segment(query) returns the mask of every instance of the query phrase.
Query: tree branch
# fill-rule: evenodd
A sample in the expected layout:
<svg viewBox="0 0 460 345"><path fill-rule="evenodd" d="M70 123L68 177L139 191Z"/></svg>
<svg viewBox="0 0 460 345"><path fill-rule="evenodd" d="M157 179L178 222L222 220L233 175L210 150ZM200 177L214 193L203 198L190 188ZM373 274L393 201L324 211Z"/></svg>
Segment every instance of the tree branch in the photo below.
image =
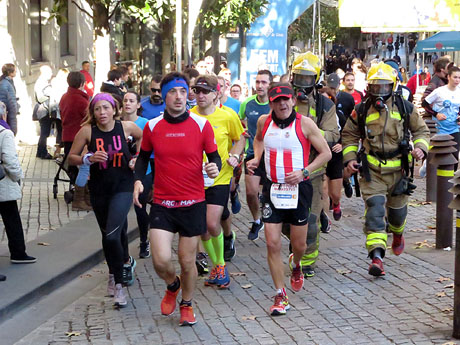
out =
<svg viewBox="0 0 460 345"><path fill-rule="evenodd" d="M110 20L113 15L114 15L118 8L121 3L121 0L119 0L115 6L115 7L110 15L108 16L108 20Z"/></svg>
<svg viewBox="0 0 460 345"><path fill-rule="evenodd" d="M86 10L80 6L80 5L75 2L77 1L72 0L71 2L81 11L88 15L91 19L94 19L92 15Z"/></svg>

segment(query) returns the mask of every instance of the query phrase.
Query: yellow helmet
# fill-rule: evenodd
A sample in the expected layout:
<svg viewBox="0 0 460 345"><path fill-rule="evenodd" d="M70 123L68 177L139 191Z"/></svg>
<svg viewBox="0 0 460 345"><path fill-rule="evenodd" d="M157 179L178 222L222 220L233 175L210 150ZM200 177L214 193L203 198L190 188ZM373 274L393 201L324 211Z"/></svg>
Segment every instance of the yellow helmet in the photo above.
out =
<svg viewBox="0 0 460 345"><path fill-rule="evenodd" d="M320 75L321 65L320 60L317 56L310 52L306 52L297 56L293 63L292 71L293 77L292 85L299 87L312 87L318 82Z"/></svg>
<svg viewBox="0 0 460 345"><path fill-rule="evenodd" d="M368 85L368 91L372 96L381 97L387 96L391 94L392 90L394 90L396 86L397 75L397 71L389 65L384 63L385 62L380 62L369 69L367 77Z"/></svg>

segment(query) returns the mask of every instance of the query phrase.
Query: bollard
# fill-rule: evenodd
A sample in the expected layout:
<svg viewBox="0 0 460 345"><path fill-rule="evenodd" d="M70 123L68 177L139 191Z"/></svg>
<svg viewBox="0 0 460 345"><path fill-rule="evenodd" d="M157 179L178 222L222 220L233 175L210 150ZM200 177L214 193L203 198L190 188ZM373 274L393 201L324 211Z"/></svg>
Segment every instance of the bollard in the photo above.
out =
<svg viewBox="0 0 460 345"><path fill-rule="evenodd" d="M436 184L437 177L436 170L436 166L430 163L433 153L428 153L426 168L426 202L436 202L436 189L437 191ZM430 131L430 138L437 134L437 130L435 125L435 121L431 120L431 116L428 118L424 118L425 121Z"/></svg>
<svg viewBox="0 0 460 345"><path fill-rule="evenodd" d="M456 195L448 207L456 210L456 228L455 261L454 289L454 304L453 333L453 337L460 340L460 171L457 171L451 181L455 185L448 191L455 195Z"/></svg>
<svg viewBox="0 0 460 345"><path fill-rule="evenodd" d="M452 227L453 221L453 212L448 206L452 199L452 194L448 192L452 185L450 180L454 175L454 164L458 162L452 153L456 152L455 143L452 136L445 134L437 134L431 138L430 151L433 155L429 163L437 167L436 216L436 248L440 249L452 247L452 241L453 231Z"/></svg>

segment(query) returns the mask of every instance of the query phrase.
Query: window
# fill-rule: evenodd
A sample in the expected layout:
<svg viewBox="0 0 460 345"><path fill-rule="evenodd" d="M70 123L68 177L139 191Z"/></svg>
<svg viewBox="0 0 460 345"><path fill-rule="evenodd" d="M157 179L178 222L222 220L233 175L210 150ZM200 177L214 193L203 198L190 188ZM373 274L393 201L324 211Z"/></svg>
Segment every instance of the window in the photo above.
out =
<svg viewBox="0 0 460 345"><path fill-rule="evenodd" d="M61 24L60 29L60 55L63 56L70 55L69 42L69 15L68 6L64 15L66 19L66 22Z"/></svg>
<svg viewBox="0 0 460 345"><path fill-rule="evenodd" d="M32 62L38 62L43 60L42 47L42 19L41 4L41 0L30 0L30 17L31 53Z"/></svg>

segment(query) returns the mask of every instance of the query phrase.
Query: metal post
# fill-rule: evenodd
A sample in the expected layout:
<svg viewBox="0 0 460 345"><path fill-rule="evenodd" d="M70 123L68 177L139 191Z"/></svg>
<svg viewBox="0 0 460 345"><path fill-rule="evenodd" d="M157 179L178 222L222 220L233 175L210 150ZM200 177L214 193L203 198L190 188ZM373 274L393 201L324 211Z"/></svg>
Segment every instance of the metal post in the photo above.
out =
<svg viewBox="0 0 460 345"><path fill-rule="evenodd" d="M453 337L459 340L460 336L460 212L457 208L456 215L456 235L455 258L455 273L454 280L455 278L454 285L454 307L453 330Z"/></svg>
<svg viewBox="0 0 460 345"><path fill-rule="evenodd" d="M454 178L450 181L455 185L448 191L455 195L456 195L452 202L449 204L449 208L456 210L456 238L455 255L454 298L454 304L453 327L453 337L460 340L460 194L460 171L455 173Z"/></svg>
<svg viewBox="0 0 460 345"><path fill-rule="evenodd" d="M440 249L452 247L453 225L453 212L448 206L452 199L452 194L448 192L452 185L450 179L454 177L454 164L458 162L452 152L456 152L455 143L452 136L444 134L437 134L431 138L431 145L432 147L430 151L433 155L431 159L430 163L437 166L437 188L436 219L436 248Z"/></svg>
<svg viewBox="0 0 460 345"><path fill-rule="evenodd" d="M318 55L320 59L321 63L323 63L322 49L321 42L321 6L321 2L318 0Z"/></svg>
<svg viewBox="0 0 460 345"><path fill-rule="evenodd" d="M181 67L182 59L182 0L176 0L176 68L178 72L181 72L182 66Z"/></svg>

